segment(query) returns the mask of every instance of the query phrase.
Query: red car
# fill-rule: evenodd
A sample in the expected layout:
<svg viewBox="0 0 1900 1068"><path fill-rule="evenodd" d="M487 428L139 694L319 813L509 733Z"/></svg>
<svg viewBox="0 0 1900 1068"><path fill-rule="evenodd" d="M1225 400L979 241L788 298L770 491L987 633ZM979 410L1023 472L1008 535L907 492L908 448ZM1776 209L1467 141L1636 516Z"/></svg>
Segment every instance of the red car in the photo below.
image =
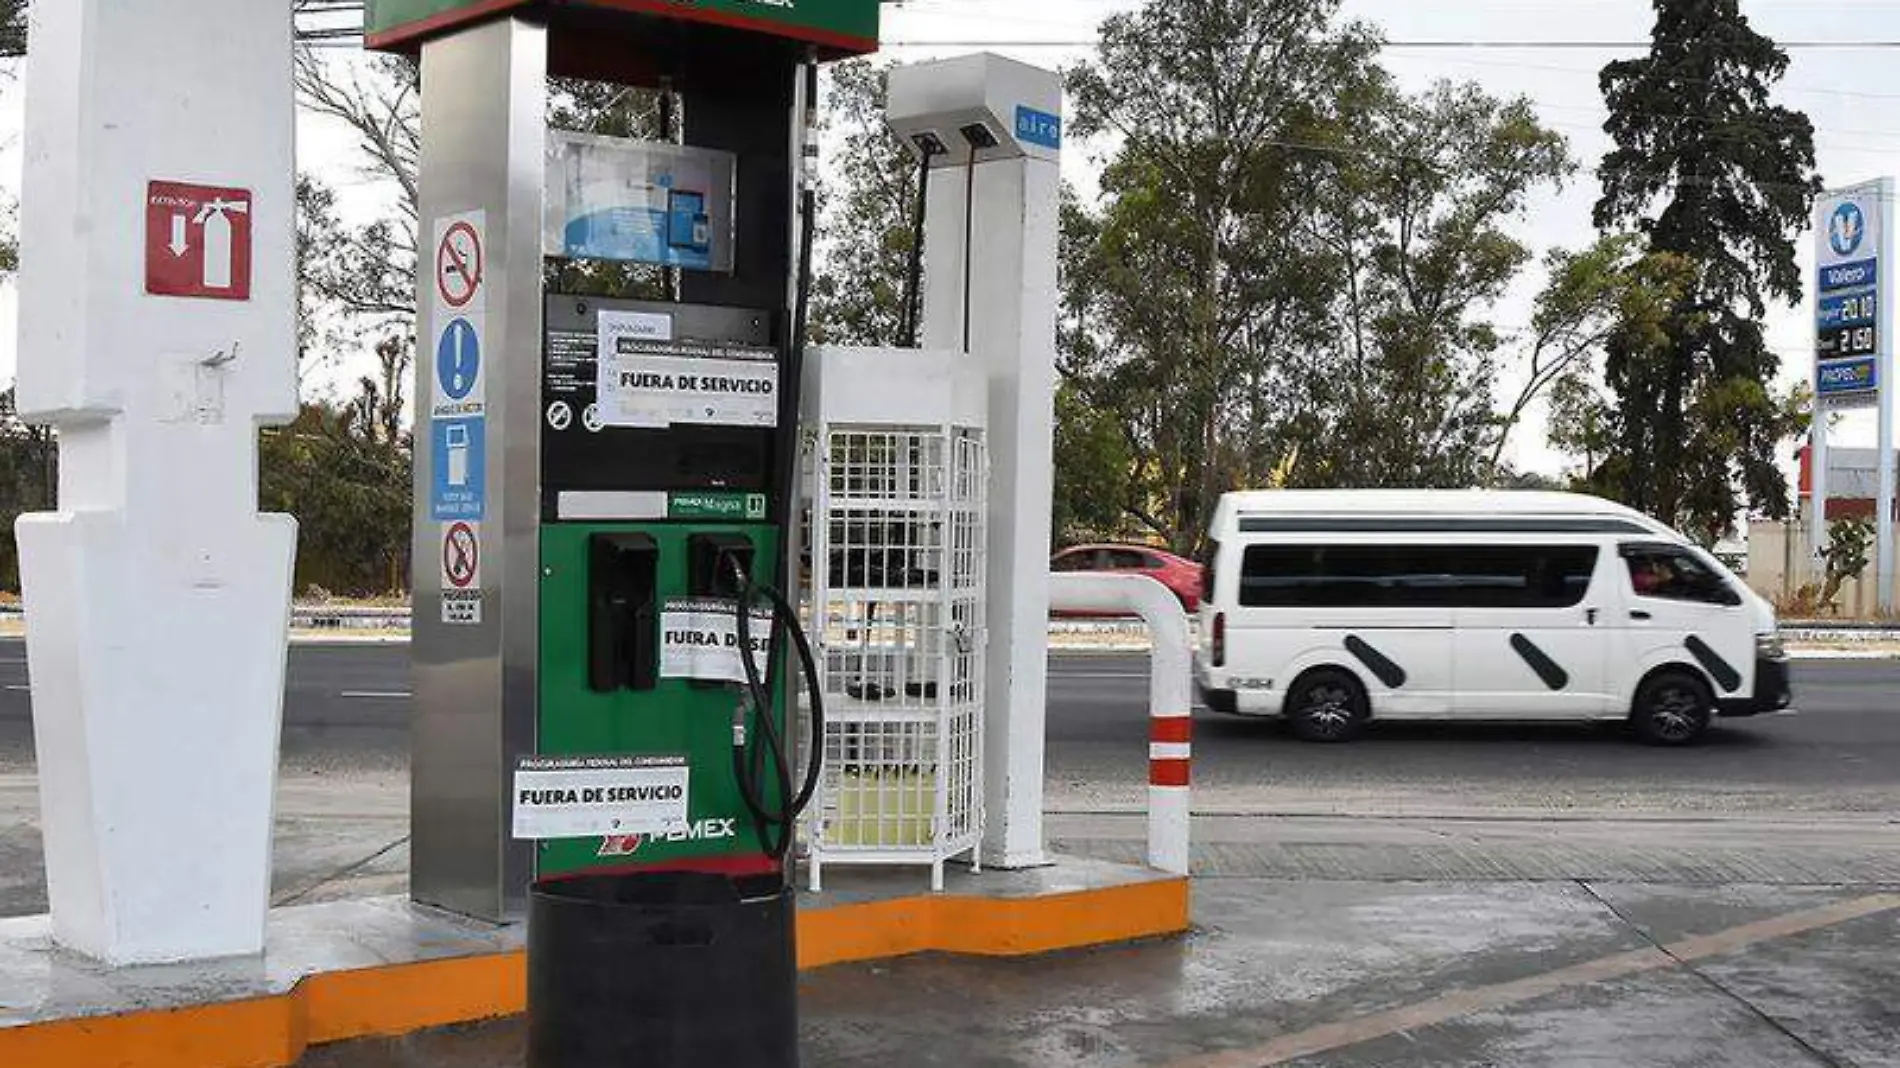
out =
<svg viewBox="0 0 1900 1068"><path fill-rule="evenodd" d="M1062 550L1052 557L1051 570L1055 572L1105 572L1143 574L1158 580L1179 598L1186 610L1191 613L1198 609L1203 576L1202 565L1162 550L1149 547L1124 545L1081 545Z"/></svg>

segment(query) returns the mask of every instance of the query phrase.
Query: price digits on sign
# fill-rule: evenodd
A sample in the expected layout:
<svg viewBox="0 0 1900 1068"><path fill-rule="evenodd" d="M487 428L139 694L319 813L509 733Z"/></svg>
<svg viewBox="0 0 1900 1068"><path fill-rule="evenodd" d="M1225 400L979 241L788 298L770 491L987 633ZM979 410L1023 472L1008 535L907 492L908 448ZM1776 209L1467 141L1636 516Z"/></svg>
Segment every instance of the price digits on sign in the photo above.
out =
<svg viewBox="0 0 1900 1068"><path fill-rule="evenodd" d="M1870 322L1876 318L1876 295L1871 293L1846 297L1841 300L1841 320L1849 323Z"/></svg>
<svg viewBox="0 0 1900 1068"><path fill-rule="evenodd" d="M1874 326L1861 326L1823 331L1820 338L1820 354L1825 357L1840 357L1873 354L1877 349L1877 332Z"/></svg>

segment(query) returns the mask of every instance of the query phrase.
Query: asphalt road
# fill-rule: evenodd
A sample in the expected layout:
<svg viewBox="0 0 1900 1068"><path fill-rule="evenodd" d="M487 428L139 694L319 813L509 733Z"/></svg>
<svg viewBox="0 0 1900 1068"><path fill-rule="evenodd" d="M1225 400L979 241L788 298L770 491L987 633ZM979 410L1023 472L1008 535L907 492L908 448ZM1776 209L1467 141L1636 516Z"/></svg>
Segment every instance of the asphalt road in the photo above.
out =
<svg viewBox="0 0 1900 1068"><path fill-rule="evenodd" d="M1197 712L1194 760L1197 811L1357 814L1449 813L1519 808L1612 813L1642 809L1702 813L1831 811L1885 813L1900 809L1900 661L1798 661L1793 672L1798 714L1719 722L1703 744L1679 751L1636 746L1617 725L1383 724L1348 746L1319 746L1297 742L1274 723ZM1051 792L1086 808L1090 797L1106 804L1138 799L1117 784L1142 775L1143 726L1138 717L1146 675L1140 658L1058 658L1054 661L1049 745Z"/></svg>
<svg viewBox="0 0 1900 1068"><path fill-rule="evenodd" d="M1316 746L1296 742L1275 724L1198 713L1194 755L1197 811L1217 813L1277 812L1316 815L1413 815L1531 809L1589 814L1651 810L1673 813L1883 813L1900 810L1900 661L1833 661L1796 664L1797 715L1722 723L1705 745L1682 751L1637 747L1614 727L1390 724L1347 746ZM1079 813L1137 810L1146 796L1146 657L1063 653L1052 656L1048 745L1048 800L1053 811ZM294 645L291 656L284 745L286 770L405 766L410 685L406 645ZM24 645L0 640L0 766L18 767L32 759Z"/></svg>

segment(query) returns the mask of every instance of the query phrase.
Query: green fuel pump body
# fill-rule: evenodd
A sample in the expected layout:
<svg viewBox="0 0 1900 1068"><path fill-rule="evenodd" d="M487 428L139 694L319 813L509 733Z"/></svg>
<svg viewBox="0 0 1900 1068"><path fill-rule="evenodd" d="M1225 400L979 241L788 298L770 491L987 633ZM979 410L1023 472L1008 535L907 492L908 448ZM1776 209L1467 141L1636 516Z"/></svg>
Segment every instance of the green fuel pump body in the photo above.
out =
<svg viewBox="0 0 1900 1068"><path fill-rule="evenodd" d="M727 421L647 427L618 426L603 410L614 402L599 395L601 345L616 323L638 323L658 336L619 340L615 366L695 369L646 376L644 388L659 396L685 379L784 385L768 312L728 308L551 295L546 301L543 367L543 448L537 756L547 758L613 755L683 758L688 769L686 826L663 833L560 839L539 843L539 877L663 870L755 875L777 872L780 861L746 801L733 760L735 712L750 700L739 661L735 563L758 585L783 584L784 459L795 446L795 421L778 419L779 387L770 398L771 425L732 425L733 413L700 408L692 417ZM782 678L771 619L755 608L750 630L763 676ZM759 794L780 796L781 772L778 762L754 753ZM769 684L773 727L783 739L789 728L783 686Z"/></svg>

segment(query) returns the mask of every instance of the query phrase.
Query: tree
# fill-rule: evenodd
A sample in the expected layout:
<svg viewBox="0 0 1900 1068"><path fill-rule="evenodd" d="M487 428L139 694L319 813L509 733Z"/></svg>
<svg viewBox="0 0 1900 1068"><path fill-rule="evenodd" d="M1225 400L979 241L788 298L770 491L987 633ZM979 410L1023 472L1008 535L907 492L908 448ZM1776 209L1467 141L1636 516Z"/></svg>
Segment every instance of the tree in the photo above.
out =
<svg viewBox="0 0 1900 1068"><path fill-rule="evenodd" d="M27 47L28 19L28 0L0 0L0 58L15 58L25 55Z"/></svg>
<svg viewBox="0 0 1900 1068"><path fill-rule="evenodd" d="M858 59L830 67L823 120L836 139L832 179L820 185L821 259L812 284L811 340L818 344L899 345L916 314L915 302L907 309L905 301L915 234L918 166L910 152L884 122L888 68Z"/></svg>
<svg viewBox="0 0 1900 1068"><path fill-rule="evenodd" d="M1577 373L1558 378L1550 387L1548 439L1553 447L1580 460L1582 470L1572 473L1571 484L1573 489L1590 492L1603 492L1595 480L1614 448L1614 414L1600 388L1587 374Z"/></svg>
<svg viewBox="0 0 1900 1068"><path fill-rule="evenodd" d="M1563 178L1571 166L1562 138L1538 126L1527 102L1496 100L1471 85L1442 84L1414 97L1401 93L1375 61L1379 42L1366 27L1336 22L1337 4L1286 0L1213 0L1192 4L1157 3L1104 23L1099 57L1071 76L1075 133L1111 141L1100 209L1064 220L1062 370L1084 399L1121 417L1133 457L1124 507L1144 528L1183 551L1195 551L1220 492L1246 485L1456 486L1484 481L1499 428L1491 387L1500 338L1485 316L1531 255L1511 232L1531 190Z"/></svg>
<svg viewBox="0 0 1900 1068"><path fill-rule="evenodd" d="M410 548L410 520L413 498L410 442L406 434L394 441L382 440L377 418L360 403L341 406L305 401L296 420L288 426L263 430L260 445L260 508L295 515L299 520L298 588L316 586L332 592L356 595L392 592L404 587Z"/></svg>
<svg viewBox="0 0 1900 1068"><path fill-rule="evenodd" d="M1827 545L1820 551L1825 564L1825 580L1820 595L1820 604L1831 611L1837 604L1841 588L1847 580L1864 574L1869 564L1869 555L1877 537L1874 524L1860 518L1848 518L1836 521L1829 526Z"/></svg>
<svg viewBox="0 0 1900 1068"><path fill-rule="evenodd" d="M1376 46L1363 27L1334 28L1332 0L1214 0L1192 4L1154 3L1103 22L1096 58L1070 74L1074 136L1107 138L1116 143L1102 177L1104 204L1090 243L1070 253L1064 274L1066 313L1081 325L1066 332L1065 374L1091 380L1090 399L1124 416L1142 482L1126 505L1144 525L1179 549L1192 549L1234 467L1229 452L1255 421L1249 398L1276 343L1311 326L1312 316L1297 313L1300 258L1287 249L1295 221L1284 186L1297 180L1298 161L1278 148L1331 118L1323 109L1369 79L1368 62Z"/></svg>
<svg viewBox="0 0 1900 1068"><path fill-rule="evenodd" d="M0 589L19 590L19 563L14 524L20 515L53 509L56 500L58 457L57 439L51 427L28 425L19 418L15 402L15 388L9 387L0 392Z"/></svg>
<svg viewBox="0 0 1900 1068"><path fill-rule="evenodd" d="M334 196L313 177L305 177L309 193L300 188L300 203L306 212L323 211L326 217L304 223L324 229L320 253L301 265L304 279L315 296L361 324L369 334L413 334L416 311L415 291L418 217L418 171L420 156L420 72L413 61L403 57L378 56L359 62L340 62L306 46L298 51L296 73L299 101L307 111L341 122L355 133L364 178L393 185L393 215L358 226L346 227L334 218Z"/></svg>
<svg viewBox="0 0 1900 1068"><path fill-rule="evenodd" d="M1553 413L1559 408L1553 397L1563 389L1565 418L1576 419L1581 404L1596 396L1591 376L1608 342L1620 332L1654 336L1691 279L1685 262L1669 254L1643 254L1641 241L1631 234L1608 235L1583 251L1554 250L1546 256L1547 284L1537 298L1525 351L1526 381L1503 415L1491 463L1498 471L1511 433L1536 401L1551 396ZM1552 421L1550 436L1567 440L1572 427Z"/></svg>
<svg viewBox="0 0 1900 1068"><path fill-rule="evenodd" d="M1596 488L1711 539L1729 529L1743 507L1775 516L1786 514L1789 496L1776 460L1777 447L1805 425L1795 398L1772 390L1780 359L1766 344L1762 323L1769 302L1798 303L1802 290L1792 239L1805 229L1820 182L1815 173L1812 125L1804 114L1771 104L1770 92L1789 67L1786 53L1752 28L1735 0L1654 0L1657 15L1648 56L1610 63L1600 82L1611 114L1605 126L1616 146L1599 167L1603 190L1594 215L1600 229L1633 225L1652 251L1681 257L1693 278L1668 313L1659 343L1619 335L1609 347L1604 379L1616 402L1610 410L1612 449L1590 476Z"/></svg>
<svg viewBox="0 0 1900 1068"><path fill-rule="evenodd" d="M1052 528L1058 543L1119 540L1126 536L1130 509L1128 501L1132 458L1122 426L1113 413L1089 404L1075 384L1060 383L1055 396L1055 485Z"/></svg>
<svg viewBox="0 0 1900 1068"><path fill-rule="evenodd" d="M1513 223L1535 189L1560 182L1574 168L1562 137L1539 126L1528 101L1499 101L1473 85L1441 83L1414 98L1385 90L1372 95L1363 114L1348 112L1350 144L1386 145L1384 152L1333 156L1316 198L1322 210L1310 217L1311 237L1324 248L1335 290L1346 367L1302 376L1332 398L1330 425L1315 438L1298 485L1466 487L1489 479L1502 431L1492 390L1503 339L1487 314L1532 257ZM1544 327L1554 337L1562 334L1569 307L1548 317Z"/></svg>

